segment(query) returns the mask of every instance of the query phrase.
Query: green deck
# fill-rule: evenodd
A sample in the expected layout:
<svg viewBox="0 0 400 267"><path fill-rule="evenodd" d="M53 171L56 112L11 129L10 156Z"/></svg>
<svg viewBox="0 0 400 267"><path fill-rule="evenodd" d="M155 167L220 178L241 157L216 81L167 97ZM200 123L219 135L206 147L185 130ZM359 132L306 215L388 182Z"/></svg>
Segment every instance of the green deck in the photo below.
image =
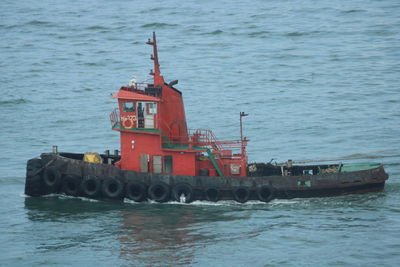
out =
<svg viewBox="0 0 400 267"><path fill-rule="evenodd" d="M366 170L370 169L374 169L379 167L382 166L381 164L377 163L356 163L352 164L343 164L341 167L340 172L350 172Z"/></svg>
<svg viewBox="0 0 400 267"><path fill-rule="evenodd" d="M113 129L117 129L121 130L134 131L146 132L157 133L162 133L162 131L158 129L150 128L135 128L127 129L121 126L119 122L117 123L111 128Z"/></svg>

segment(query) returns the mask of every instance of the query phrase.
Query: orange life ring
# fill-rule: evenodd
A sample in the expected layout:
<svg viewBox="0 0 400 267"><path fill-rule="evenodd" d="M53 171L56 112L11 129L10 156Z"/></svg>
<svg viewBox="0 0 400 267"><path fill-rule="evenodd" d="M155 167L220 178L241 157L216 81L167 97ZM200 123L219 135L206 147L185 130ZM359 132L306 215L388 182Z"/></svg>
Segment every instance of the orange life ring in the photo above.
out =
<svg viewBox="0 0 400 267"><path fill-rule="evenodd" d="M134 125L134 123L132 119L130 118L125 118L122 122L122 126L127 129L132 129Z"/></svg>

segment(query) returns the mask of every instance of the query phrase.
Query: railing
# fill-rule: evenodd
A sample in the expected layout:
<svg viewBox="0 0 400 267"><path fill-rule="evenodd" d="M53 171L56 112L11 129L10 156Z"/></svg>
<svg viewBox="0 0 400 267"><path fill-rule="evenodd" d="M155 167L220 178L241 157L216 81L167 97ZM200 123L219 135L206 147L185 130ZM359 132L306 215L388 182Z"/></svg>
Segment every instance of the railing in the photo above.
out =
<svg viewBox="0 0 400 267"><path fill-rule="evenodd" d="M110 120L112 128L116 128L114 127L119 123L119 119L120 117L118 108L116 108L111 112L110 116Z"/></svg>
<svg viewBox="0 0 400 267"><path fill-rule="evenodd" d="M218 141L216 137L212 131L207 129L190 129L188 132L189 139L183 136L177 136L169 137L168 141L167 143L165 139L165 143L174 144L182 144L189 145L189 147L202 147L206 149L211 149L217 158L223 158L242 157L245 147L247 143L247 139L242 142L241 140L232 140ZM181 140L179 141L173 141L175 140Z"/></svg>
<svg viewBox="0 0 400 267"><path fill-rule="evenodd" d="M202 129L198 129L192 130L193 129L189 130L189 137L195 145L200 146L210 146L214 149L217 150L221 150L222 148L213 132L210 130Z"/></svg>
<svg viewBox="0 0 400 267"><path fill-rule="evenodd" d="M189 130L189 138L191 142L195 145L200 146L210 147L214 150L240 149L242 144L241 140L232 140L218 141L216 137L212 131L207 129L198 129L194 130Z"/></svg>
<svg viewBox="0 0 400 267"><path fill-rule="evenodd" d="M161 86L154 87L154 84L144 83L133 83L133 84L126 86L121 87L122 90L124 90L137 93L151 96L160 97L162 93Z"/></svg>
<svg viewBox="0 0 400 267"><path fill-rule="evenodd" d="M148 83L138 82L137 83L133 83L126 86L124 86L122 87L126 90L143 90L148 87L149 84Z"/></svg>

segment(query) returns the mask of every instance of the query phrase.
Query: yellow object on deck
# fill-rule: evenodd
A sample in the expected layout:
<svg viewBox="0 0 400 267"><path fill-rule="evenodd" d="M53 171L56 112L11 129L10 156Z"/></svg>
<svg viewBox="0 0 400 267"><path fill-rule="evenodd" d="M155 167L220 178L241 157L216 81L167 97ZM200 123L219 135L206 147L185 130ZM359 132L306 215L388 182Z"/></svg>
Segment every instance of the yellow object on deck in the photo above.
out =
<svg viewBox="0 0 400 267"><path fill-rule="evenodd" d="M85 153L83 158L84 162L97 163L102 163L102 159L100 155L98 153L92 152L87 152Z"/></svg>

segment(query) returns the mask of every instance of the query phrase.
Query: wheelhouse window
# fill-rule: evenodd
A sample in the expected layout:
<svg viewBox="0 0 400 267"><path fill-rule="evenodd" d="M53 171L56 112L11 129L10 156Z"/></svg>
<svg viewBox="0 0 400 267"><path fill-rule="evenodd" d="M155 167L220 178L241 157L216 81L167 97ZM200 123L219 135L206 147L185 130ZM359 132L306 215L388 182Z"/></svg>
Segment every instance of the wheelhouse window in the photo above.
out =
<svg viewBox="0 0 400 267"><path fill-rule="evenodd" d="M135 112L135 102L123 102L122 105L123 111L126 112Z"/></svg>
<svg viewBox="0 0 400 267"><path fill-rule="evenodd" d="M157 112L157 104L155 103L146 103L146 110L147 114L152 115L156 114Z"/></svg>

